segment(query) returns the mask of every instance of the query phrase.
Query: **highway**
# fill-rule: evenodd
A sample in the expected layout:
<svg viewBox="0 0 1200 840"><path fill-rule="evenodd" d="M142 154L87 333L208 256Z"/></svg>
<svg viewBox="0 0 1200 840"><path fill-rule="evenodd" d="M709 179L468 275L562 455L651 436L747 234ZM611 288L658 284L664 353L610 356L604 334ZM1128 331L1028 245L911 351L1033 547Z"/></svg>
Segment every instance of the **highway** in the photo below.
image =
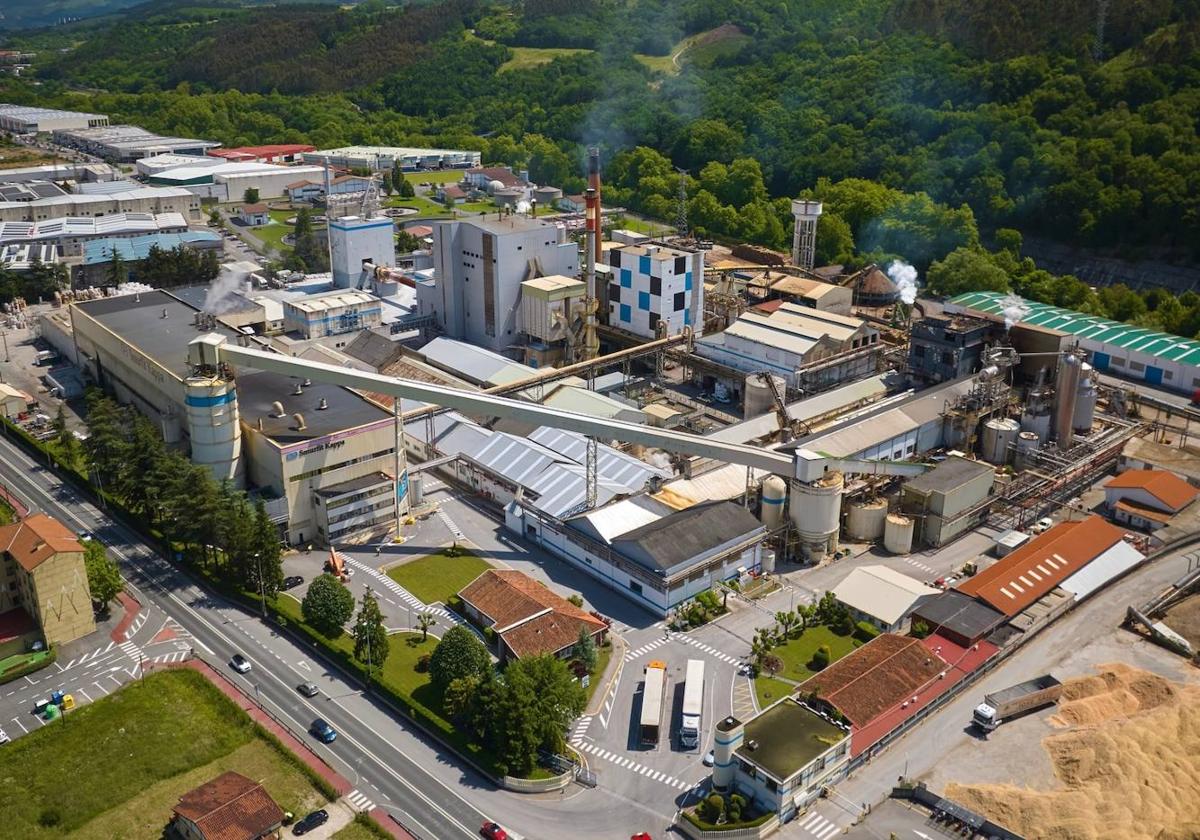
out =
<svg viewBox="0 0 1200 840"><path fill-rule="evenodd" d="M216 667L223 667L233 653L242 652L254 666L246 676L226 673L313 748L367 798L391 813L410 832L423 839L477 837L484 815L429 771L430 762L455 763L422 736L401 723L334 670L315 660L309 651L266 626L255 614L202 590L130 530L92 505L5 437L0 440L0 479L32 509L52 514L77 531L93 533L121 560L122 571L145 608L153 605L177 621L200 644L196 645ZM324 717L339 731L338 741L328 747L303 734L315 717ZM493 787L487 780L459 766L459 778L474 789ZM294 686L307 680L317 684L322 694L310 700L300 697Z"/></svg>

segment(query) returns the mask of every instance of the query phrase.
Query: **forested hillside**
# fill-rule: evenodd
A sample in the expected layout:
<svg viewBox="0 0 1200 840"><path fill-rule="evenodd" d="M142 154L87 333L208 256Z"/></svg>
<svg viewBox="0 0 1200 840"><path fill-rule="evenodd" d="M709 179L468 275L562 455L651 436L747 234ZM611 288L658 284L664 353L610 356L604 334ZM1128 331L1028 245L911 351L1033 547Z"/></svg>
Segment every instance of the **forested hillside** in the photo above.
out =
<svg viewBox="0 0 1200 840"><path fill-rule="evenodd" d="M242 9L229 0L194 5L147 3L123 22L74 29L75 49L37 62L39 87L7 81L0 98L86 106L163 131L211 137L229 144L307 140L323 147L351 142L434 144L483 149L487 159L529 166L536 180L579 189L583 145L597 142L604 151L610 197L664 219L673 219L680 167L688 169L689 220L701 232L782 247L790 240L789 197L835 193L823 222L822 256L855 262L896 252L925 270L957 250L1001 255L1018 231L1122 256L1187 261L1200 257L1200 0L1109 0L1101 17L1097 0L810 0L526 0L512 4L462 0L392 8L374 0L349 10L322 6ZM849 206L847 183L872 196L868 206ZM1007 265L1008 286L1046 287L1015 276ZM574 48L574 54L539 53L532 48Z"/></svg>

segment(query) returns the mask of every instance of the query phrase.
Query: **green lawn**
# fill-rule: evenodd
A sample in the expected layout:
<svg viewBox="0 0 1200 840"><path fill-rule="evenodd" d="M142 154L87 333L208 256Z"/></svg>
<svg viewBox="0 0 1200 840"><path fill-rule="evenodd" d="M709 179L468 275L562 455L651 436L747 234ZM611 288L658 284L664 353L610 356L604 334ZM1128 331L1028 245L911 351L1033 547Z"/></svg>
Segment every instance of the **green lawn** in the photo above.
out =
<svg viewBox="0 0 1200 840"><path fill-rule="evenodd" d="M0 813L4 813L4 835L32 840L69 836L83 838L158 838L181 794L227 769L235 769L263 782L282 807L302 810L327 801L288 755L259 735L253 722L201 675L189 670L159 672L67 714L63 722L48 725L0 749Z"/></svg>
<svg viewBox="0 0 1200 840"><path fill-rule="evenodd" d="M522 47L510 47L514 56L499 67L498 72L526 69L548 63L558 58L584 53L589 53L593 50L578 48L544 48Z"/></svg>
<svg viewBox="0 0 1200 840"><path fill-rule="evenodd" d="M288 253L292 250L291 246L285 245L282 241L284 237L292 232L293 227L273 219L270 224L249 229L251 235L258 238L266 245L282 256Z"/></svg>
<svg viewBox="0 0 1200 840"><path fill-rule="evenodd" d="M840 636L827 626L818 625L809 627L800 638L790 640L784 645L774 649L770 652L780 657L784 664L783 670L779 673L780 677L797 682L802 682L817 673L808 667L817 649L822 645L829 645L834 662L853 650L856 646L852 635ZM756 680L756 692L759 696L761 706L764 691L769 689L773 692L778 690L778 685L784 685L783 681L760 675ZM776 685L759 688L765 679Z"/></svg>
<svg viewBox="0 0 1200 840"><path fill-rule="evenodd" d="M387 570L387 575L426 604L446 601L482 573L493 566L477 555L460 549L458 556L447 556L444 549L437 553L423 556Z"/></svg>
<svg viewBox="0 0 1200 840"><path fill-rule="evenodd" d="M38 651L40 652L17 654L0 660L0 679L13 668L23 668L27 665L31 669L51 658L51 651ZM26 670L27 674L33 670Z"/></svg>
<svg viewBox="0 0 1200 840"><path fill-rule="evenodd" d="M358 814L353 821L332 835L332 840L390 840L391 835L371 822L362 814Z"/></svg>
<svg viewBox="0 0 1200 840"><path fill-rule="evenodd" d="M14 521L15 517L14 511L7 501L0 497L0 525L9 524Z"/></svg>
<svg viewBox="0 0 1200 840"><path fill-rule="evenodd" d="M761 710L794 691L794 685L770 677L766 675L761 675L754 680L755 693L759 709Z"/></svg>
<svg viewBox="0 0 1200 840"><path fill-rule="evenodd" d="M586 699L589 704L599 685L611 659L613 648L611 642L606 646L602 646L598 647L597 651L599 655L596 667L592 673L590 681L586 691Z"/></svg>

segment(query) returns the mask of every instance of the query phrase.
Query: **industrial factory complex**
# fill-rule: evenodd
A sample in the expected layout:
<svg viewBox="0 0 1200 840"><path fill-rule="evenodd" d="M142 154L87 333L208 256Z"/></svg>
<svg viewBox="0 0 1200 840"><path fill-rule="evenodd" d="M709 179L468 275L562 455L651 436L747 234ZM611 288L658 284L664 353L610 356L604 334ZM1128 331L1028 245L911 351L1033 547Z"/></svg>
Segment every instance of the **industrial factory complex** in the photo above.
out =
<svg viewBox="0 0 1200 840"><path fill-rule="evenodd" d="M564 569L579 592L600 592L653 624L655 638L625 654L624 669L645 682L629 715L651 696L649 653L679 643L750 680L760 668L696 638L695 605L710 621L732 600L746 614L773 612L753 601L755 590L832 599L856 637L825 662L738 704L731 671L702 722L709 790L742 795L763 818L761 836L814 807L834 786L1036 635L1196 522L1200 462L1169 447L1170 416L1154 425L1138 406L1200 389L1200 342L986 291L928 301L877 265L850 270L813 265L821 203L797 199L792 254L780 255L678 235L655 237L605 228L598 151L590 154L583 203L551 210L552 193L510 170L482 169L479 152L385 147L317 148L289 145L220 150L212 141L160 137L98 116L0 106L0 129L41 134L117 167L110 180L93 170L0 185L0 250L28 263L32 247L78 267L79 285L40 312L37 336L61 362L49 377L98 387L150 419L168 444L263 504L283 543L299 557L318 547L331 556L404 543L407 528L439 512L458 545L472 540L440 507L452 495L489 520L512 554L534 553L541 568ZM112 254L135 260L153 237L195 249L226 247L201 221L215 203L231 217L269 214L241 197L252 190L273 209L321 205L329 272L275 272L227 259L213 284L99 289ZM493 195L494 209L423 220L397 252L398 221L379 204L374 174L397 166L408 171L464 169L460 190ZM617 630L606 617L536 591L527 613L551 626L555 615L570 616L569 634L554 626L552 652L567 658L579 627L600 639ZM528 584L512 572L492 571L461 591L473 613L452 618L437 605L439 621L480 621ZM672 759L656 743L634 756L651 779ZM517 635L497 655L516 660L532 642ZM583 725L617 714L604 694ZM624 720L615 722L611 757L627 750ZM338 176L360 179L342 193L332 187Z"/></svg>

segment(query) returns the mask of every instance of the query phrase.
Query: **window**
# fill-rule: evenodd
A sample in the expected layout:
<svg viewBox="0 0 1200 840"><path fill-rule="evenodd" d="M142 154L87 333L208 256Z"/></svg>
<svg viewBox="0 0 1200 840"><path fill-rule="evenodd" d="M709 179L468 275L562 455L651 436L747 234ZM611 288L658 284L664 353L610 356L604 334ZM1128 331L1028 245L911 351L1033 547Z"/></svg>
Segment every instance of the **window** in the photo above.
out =
<svg viewBox="0 0 1200 840"><path fill-rule="evenodd" d="M684 275L685 279L684 290L690 292L692 289L692 272L688 272Z"/></svg>
<svg viewBox="0 0 1200 840"><path fill-rule="evenodd" d="M686 304L685 301L685 293L681 291L676 293L674 297L674 311L680 311L684 309Z"/></svg>
<svg viewBox="0 0 1200 840"><path fill-rule="evenodd" d="M650 292L640 291L638 293L638 308L643 311L650 311Z"/></svg>
<svg viewBox="0 0 1200 840"><path fill-rule="evenodd" d="M690 310L685 310L683 314L684 316L684 326L691 326L691 314Z"/></svg>
<svg viewBox="0 0 1200 840"><path fill-rule="evenodd" d="M644 592L642 586L638 581L629 580L629 586L630 590L636 594L640 595Z"/></svg>
<svg viewBox="0 0 1200 840"><path fill-rule="evenodd" d="M1173 379L1173 375L1172 371L1168 370L1163 370L1163 376L1165 380L1169 380Z"/></svg>
<svg viewBox="0 0 1200 840"><path fill-rule="evenodd" d="M662 282L662 278L652 276L650 279L650 294L658 296L661 295Z"/></svg>
<svg viewBox="0 0 1200 840"><path fill-rule="evenodd" d="M610 265L619 268L621 265L621 258L622 252L618 249L612 249L610 252Z"/></svg>
<svg viewBox="0 0 1200 840"><path fill-rule="evenodd" d="M944 365L954 365L954 358L952 353L948 351L944 351L941 355L941 363Z"/></svg>
<svg viewBox="0 0 1200 840"><path fill-rule="evenodd" d="M1136 372L1141 372L1145 370L1145 365L1142 363L1134 361L1129 361L1129 370Z"/></svg>
<svg viewBox="0 0 1200 840"><path fill-rule="evenodd" d="M609 285L609 299L611 303L619 302L621 297L621 286L615 283Z"/></svg>
<svg viewBox="0 0 1200 840"><path fill-rule="evenodd" d="M632 288L632 272L627 269L621 269L620 274L620 285L625 288Z"/></svg>
<svg viewBox="0 0 1200 840"><path fill-rule="evenodd" d="M660 318L658 314L659 313L651 312L648 315L648 328L651 333L655 333Z"/></svg>
<svg viewBox="0 0 1200 840"><path fill-rule="evenodd" d="M1125 367L1125 360L1121 359L1122 358L1112 357L1110 361L1113 366L1120 367Z"/></svg>
<svg viewBox="0 0 1200 840"><path fill-rule="evenodd" d="M620 304L619 309L619 320L627 323L631 322L632 309L630 305L626 304Z"/></svg>
<svg viewBox="0 0 1200 840"><path fill-rule="evenodd" d="M674 265L674 272L676 275L685 274L687 267L687 258L684 256L679 256L675 258Z"/></svg>
<svg viewBox="0 0 1200 840"><path fill-rule="evenodd" d="M649 275L652 270L652 264L649 256L641 256L639 259L639 273Z"/></svg>
<svg viewBox="0 0 1200 840"><path fill-rule="evenodd" d="M924 358L925 356L926 347L923 345L913 345L913 353L914 357L919 358Z"/></svg>

